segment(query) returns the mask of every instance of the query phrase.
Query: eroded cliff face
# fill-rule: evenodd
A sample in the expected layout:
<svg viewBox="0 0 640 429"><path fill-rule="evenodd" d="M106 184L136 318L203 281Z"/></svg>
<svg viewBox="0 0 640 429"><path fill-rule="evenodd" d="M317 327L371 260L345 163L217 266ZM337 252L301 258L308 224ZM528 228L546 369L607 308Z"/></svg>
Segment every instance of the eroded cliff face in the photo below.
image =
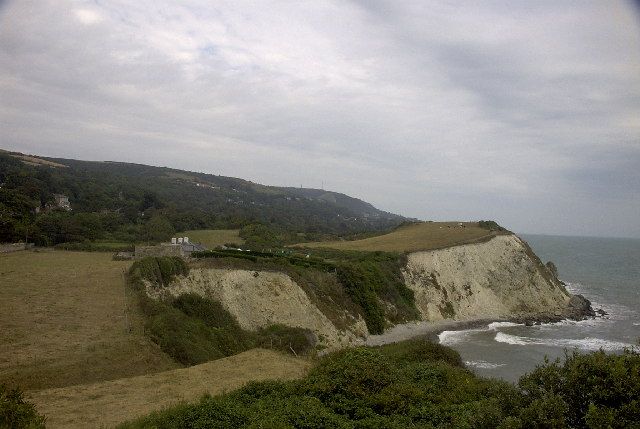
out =
<svg viewBox="0 0 640 429"><path fill-rule="evenodd" d="M589 302L577 296L570 296L552 271L542 263L526 244L515 235L499 235L487 242L463 245L438 250L410 253L403 273L406 285L414 292L416 306L423 321L488 319L553 320L569 317L581 318L585 314L584 307L590 309ZM160 288L147 284L147 294L153 298L176 297L185 293L194 293L220 302L237 320L244 329L253 330L275 324L306 328L314 332L319 345L329 351L363 343L369 333L361 315L352 313L329 297L330 311L324 306L317 306L317 298L308 293L287 274L273 271L255 271L243 269L191 268L189 275L176 277L169 285ZM385 308L394 307L389 303L382 302Z"/></svg>
<svg viewBox="0 0 640 429"><path fill-rule="evenodd" d="M423 319L431 321L446 319L455 320L517 318L525 319L542 317L562 318L566 313L570 298L563 286L548 269L544 266L523 241L514 235L500 235L484 243L464 245L439 250L411 253L404 274L407 286L414 291L416 305Z"/></svg>
<svg viewBox="0 0 640 429"><path fill-rule="evenodd" d="M359 315L345 315L350 322L346 329L340 330L318 308L310 299L301 287L287 275L279 272L232 269L192 268L187 276L176 278L169 286L159 289L148 285L147 294L153 298L159 298L164 294L176 297L185 293L193 293L218 301L235 317L242 328L252 330L275 324L311 329L316 335L318 344L328 350L333 350L362 343L368 332L364 321Z"/></svg>

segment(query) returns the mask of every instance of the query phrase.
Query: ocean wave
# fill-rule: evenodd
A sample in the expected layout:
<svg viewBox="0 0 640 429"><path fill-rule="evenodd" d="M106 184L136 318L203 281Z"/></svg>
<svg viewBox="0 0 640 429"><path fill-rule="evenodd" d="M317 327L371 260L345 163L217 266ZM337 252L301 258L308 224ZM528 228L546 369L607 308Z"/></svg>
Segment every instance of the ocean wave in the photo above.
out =
<svg viewBox="0 0 640 429"><path fill-rule="evenodd" d="M505 328L519 326L525 326L522 324L511 322L493 322L488 325L488 329L493 330L497 330L501 328Z"/></svg>
<svg viewBox="0 0 640 429"><path fill-rule="evenodd" d="M638 314L635 310L623 304L606 302L606 299L590 291L584 292L584 285L577 282L573 283L569 282L565 282L566 290L572 294L582 294L590 301L593 309L603 309L607 314L606 318L616 320L627 320L633 315Z"/></svg>
<svg viewBox="0 0 640 429"><path fill-rule="evenodd" d="M596 351L600 349L607 351L618 351L627 348L631 348L635 346L632 344L589 337L582 339L545 339L528 337L506 334L502 332L498 332L495 337L495 341L514 345L535 345L550 346L566 348L575 348L587 351Z"/></svg>
<svg viewBox="0 0 640 429"><path fill-rule="evenodd" d="M480 361L465 361L465 365L471 367L483 369L493 369L507 365L505 364L501 364L489 362L482 360L478 360Z"/></svg>
<svg viewBox="0 0 640 429"><path fill-rule="evenodd" d="M449 346L463 342L468 338L468 336L474 333L487 331L487 329L469 329L467 330L457 330L443 331L438 335L439 343L443 345Z"/></svg>

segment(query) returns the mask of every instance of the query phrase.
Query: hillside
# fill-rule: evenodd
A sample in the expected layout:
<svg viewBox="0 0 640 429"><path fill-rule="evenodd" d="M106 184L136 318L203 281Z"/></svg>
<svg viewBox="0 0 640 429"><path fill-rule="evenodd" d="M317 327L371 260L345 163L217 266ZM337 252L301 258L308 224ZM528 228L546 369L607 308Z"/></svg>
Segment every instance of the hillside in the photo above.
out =
<svg viewBox="0 0 640 429"><path fill-rule="evenodd" d="M438 249L458 245L486 241L498 234L507 233L506 231L497 231L481 227L477 222L422 222L402 226L387 234L352 241L346 240L313 242L296 244L296 247L319 248L329 248L341 250L364 251L410 252Z"/></svg>
<svg viewBox="0 0 640 429"><path fill-rule="evenodd" d="M121 162L98 162L39 157L0 151L0 242L30 239L42 244L102 239L125 241L155 241L165 239L176 231L208 229L234 229L250 223L263 223L287 235L287 240L296 239L300 233L309 238L325 235L338 235L387 230L407 220L403 217L382 211L363 201L335 192L313 189L266 186L236 178ZM66 211L56 206L55 194L67 195L71 210Z"/></svg>

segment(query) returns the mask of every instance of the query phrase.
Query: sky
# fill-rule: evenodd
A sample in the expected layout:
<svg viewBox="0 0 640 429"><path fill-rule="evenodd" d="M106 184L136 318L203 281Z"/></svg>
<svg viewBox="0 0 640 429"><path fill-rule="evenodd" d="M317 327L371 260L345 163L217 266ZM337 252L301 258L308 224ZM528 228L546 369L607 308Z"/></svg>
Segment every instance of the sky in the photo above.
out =
<svg viewBox="0 0 640 429"><path fill-rule="evenodd" d="M134 162L243 178L268 185L322 187L366 200L381 209L425 220L468 220L493 219L515 232L572 235L640 237L640 8L637 3L620 1L384 1L380 0L336 1L133 1L0 0L0 148L51 157Z"/></svg>

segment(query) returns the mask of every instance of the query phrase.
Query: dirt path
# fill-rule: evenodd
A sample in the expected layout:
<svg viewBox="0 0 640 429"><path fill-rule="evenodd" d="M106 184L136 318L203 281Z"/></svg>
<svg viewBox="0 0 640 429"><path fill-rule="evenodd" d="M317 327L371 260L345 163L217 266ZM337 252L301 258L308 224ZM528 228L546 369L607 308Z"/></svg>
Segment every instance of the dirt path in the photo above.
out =
<svg viewBox="0 0 640 429"><path fill-rule="evenodd" d="M303 377L311 366L310 361L264 349L255 349L226 358L187 368L99 383L27 392L26 397L35 404L39 412L47 416L47 428L63 428L112 427L118 424L183 401L197 401L205 392L214 395L233 390L251 381L270 379L293 379Z"/></svg>

